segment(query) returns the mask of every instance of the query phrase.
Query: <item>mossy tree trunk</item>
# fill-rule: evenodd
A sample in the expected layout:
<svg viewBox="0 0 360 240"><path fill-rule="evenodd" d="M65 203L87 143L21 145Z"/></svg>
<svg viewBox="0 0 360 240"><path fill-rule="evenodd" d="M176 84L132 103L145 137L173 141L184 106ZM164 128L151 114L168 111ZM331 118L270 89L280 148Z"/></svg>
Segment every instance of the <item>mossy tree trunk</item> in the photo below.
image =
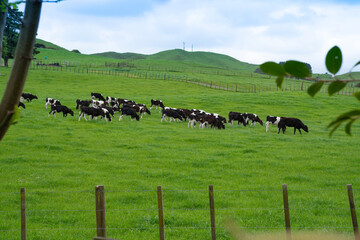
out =
<svg viewBox="0 0 360 240"><path fill-rule="evenodd" d="M14 62L8 81L0 106L0 142L6 133L11 123L11 119L14 113L14 109L18 105L20 97L24 87L28 71L32 58L33 49L35 42L36 35L39 23L42 3L42 0L26 0L25 13L22 26L21 25L20 34L17 45Z"/></svg>

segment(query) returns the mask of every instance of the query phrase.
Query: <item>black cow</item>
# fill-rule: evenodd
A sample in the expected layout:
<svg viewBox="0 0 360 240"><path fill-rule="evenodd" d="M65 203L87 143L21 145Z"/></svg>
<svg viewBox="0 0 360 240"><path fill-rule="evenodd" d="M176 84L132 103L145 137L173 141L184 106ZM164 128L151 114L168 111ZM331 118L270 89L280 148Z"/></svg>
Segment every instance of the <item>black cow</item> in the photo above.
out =
<svg viewBox="0 0 360 240"><path fill-rule="evenodd" d="M126 115L131 117L131 120L135 118L138 122L140 118L135 109L130 107L123 107L120 109L121 113L121 114L119 118L119 121L122 120L123 115Z"/></svg>
<svg viewBox="0 0 360 240"><path fill-rule="evenodd" d="M38 98L37 96L30 93L22 93L21 96L20 101L27 100L27 102L32 102L33 99L38 99Z"/></svg>
<svg viewBox="0 0 360 240"><path fill-rule="evenodd" d="M175 109L172 109L168 108L169 109L163 109L162 114L161 123L163 120L167 121L166 118L167 117L171 118L170 119L170 123L173 120L177 119L181 121L183 120L183 118L179 112Z"/></svg>
<svg viewBox="0 0 360 240"><path fill-rule="evenodd" d="M49 117L52 113L55 118L55 113L59 113L61 112L63 113L63 117L66 117L68 113L69 114L72 116L74 116L74 114L72 110L65 106L61 105L51 105L51 111L49 113Z"/></svg>
<svg viewBox="0 0 360 240"><path fill-rule="evenodd" d="M307 126L303 124L301 120L296 118L283 118L279 121L278 126L278 133L280 132L280 128L283 132L284 135L287 126L288 127L294 127L294 135L296 131L296 129L298 129L300 134L301 134L300 128L301 129L302 129L306 132L308 132L308 128Z"/></svg>
<svg viewBox="0 0 360 240"><path fill-rule="evenodd" d="M91 98L94 99L96 98L102 101L106 101L102 94L98 93L93 93L92 91L91 96Z"/></svg>
<svg viewBox="0 0 360 240"><path fill-rule="evenodd" d="M76 109L79 109L79 106L84 106L89 107L92 102L91 100L83 100L77 99L76 102L77 106L76 104Z"/></svg>
<svg viewBox="0 0 360 240"><path fill-rule="evenodd" d="M50 98L46 98L46 101L45 106L47 110L47 106L50 105L61 105L60 101L55 99Z"/></svg>
<svg viewBox="0 0 360 240"><path fill-rule="evenodd" d="M233 124L233 120L238 121L238 126L240 123L244 126L248 125L247 124L245 117L242 113L236 112L229 112L229 121L228 119L229 124Z"/></svg>
<svg viewBox="0 0 360 240"><path fill-rule="evenodd" d="M270 124L274 125L278 125L278 124L283 117L284 119L284 117L268 116L267 115L266 124L266 132L270 131L269 130L269 126Z"/></svg>

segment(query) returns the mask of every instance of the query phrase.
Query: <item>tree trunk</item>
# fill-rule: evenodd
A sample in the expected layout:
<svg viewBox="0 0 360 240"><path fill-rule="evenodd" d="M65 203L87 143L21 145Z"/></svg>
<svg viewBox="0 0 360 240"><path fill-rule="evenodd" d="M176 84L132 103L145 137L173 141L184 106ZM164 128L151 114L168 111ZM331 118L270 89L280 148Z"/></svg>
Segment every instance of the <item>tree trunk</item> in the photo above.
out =
<svg viewBox="0 0 360 240"><path fill-rule="evenodd" d="M0 106L0 141L4 136L8 129L11 122L11 118L14 112L14 108L18 105L19 101L26 79L32 57L33 49L35 42L36 35L39 23L42 3L42 0L26 0L25 13L22 26L21 25L20 34L17 45L14 62Z"/></svg>
<svg viewBox="0 0 360 240"><path fill-rule="evenodd" d="M0 6L3 6L4 8L4 10L0 12L0 66L3 66L2 61L3 43L4 31L6 23L7 16L8 12L7 11L7 6L6 8L5 4L8 4L8 0L5 0L0 2Z"/></svg>

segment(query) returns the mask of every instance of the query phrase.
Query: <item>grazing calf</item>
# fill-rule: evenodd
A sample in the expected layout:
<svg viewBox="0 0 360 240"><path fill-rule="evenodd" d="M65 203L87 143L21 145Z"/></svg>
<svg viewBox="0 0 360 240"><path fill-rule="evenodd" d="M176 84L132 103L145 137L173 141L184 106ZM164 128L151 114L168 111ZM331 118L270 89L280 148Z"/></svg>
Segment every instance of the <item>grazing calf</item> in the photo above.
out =
<svg viewBox="0 0 360 240"><path fill-rule="evenodd" d="M66 117L68 113L69 114L72 116L74 116L74 114L72 110L65 106L61 105L51 105L51 111L49 113L49 117L52 113L55 118L55 113L63 112L61 113L63 113L63 117Z"/></svg>
<svg viewBox="0 0 360 240"><path fill-rule="evenodd" d="M249 124L250 119L252 121L251 125L255 126L255 123L258 122L263 126L263 123L261 119L255 114L248 113L244 113L246 123Z"/></svg>
<svg viewBox="0 0 360 240"><path fill-rule="evenodd" d="M18 104L19 109L21 107L25 109L26 108L24 103L20 102Z"/></svg>
<svg viewBox="0 0 360 240"><path fill-rule="evenodd" d="M173 120L177 119L181 121L183 120L183 118L179 112L177 110L173 109L163 109L162 114L161 123L163 120L167 121L166 118L167 117L171 118L170 119L170 123Z"/></svg>
<svg viewBox="0 0 360 240"><path fill-rule="evenodd" d="M47 106L50 105L61 105L60 101L55 99L50 98L46 98L46 101L45 106L47 110Z"/></svg>
<svg viewBox="0 0 360 240"><path fill-rule="evenodd" d="M77 99L76 102L77 106L76 104L76 109L79 109L79 106L84 106L89 107L92 102L91 100L83 100Z"/></svg>
<svg viewBox="0 0 360 240"><path fill-rule="evenodd" d="M96 98L102 101L105 101L105 99L102 94L98 93L93 93L92 91L91 96L91 98L94 99Z"/></svg>
<svg viewBox="0 0 360 240"><path fill-rule="evenodd" d="M159 108L163 108L165 107L162 101L160 100L155 100L151 99L151 104L150 108L151 110L154 105L157 110L158 106Z"/></svg>
<svg viewBox="0 0 360 240"><path fill-rule="evenodd" d="M135 118L138 122L139 120L140 119L138 114L137 114L136 110L130 107L125 106L120 109L121 113L120 118L119 116L119 121L122 120L123 115L126 115L131 117L131 121L132 120Z"/></svg>
<svg viewBox="0 0 360 240"><path fill-rule="evenodd" d="M22 102L23 100L27 100L27 102L32 102L33 99L38 99L38 98L37 96L30 93L22 93L21 96L20 101Z"/></svg>
<svg viewBox="0 0 360 240"><path fill-rule="evenodd" d="M82 106L80 108L81 110L79 116L79 122L81 119L81 117L85 117L84 118L87 122L86 116L84 115L88 115L90 120L95 118L95 119L99 116L105 118L106 121L111 121L111 117L108 110L107 112L107 109L97 108Z"/></svg>
<svg viewBox="0 0 360 240"><path fill-rule="evenodd" d="M244 114L237 112L229 112L229 124L233 125L233 120L238 121L238 126L240 123L244 126L248 125L247 124Z"/></svg>
<svg viewBox="0 0 360 240"><path fill-rule="evenodd" d="M267 115L266 124L266 132L270 131L269 130L269 126L270 124L274 125L278 125L278 124L283 117L284 119L284 117L268 116Z"/></svg>
<svg viewBox="0 0 360 240"><path fill-rule="evenodd" d="M281 128L283 132L284 135L287 126L288 127L294 127L294 135L296 131L298 128L300 135L301 133L300 129L302 129L306 132L308 132L308 128L307 126L303 124L301 120L296 118L283 118L279 121L278 126L278 132L279 134Z"/></svg>

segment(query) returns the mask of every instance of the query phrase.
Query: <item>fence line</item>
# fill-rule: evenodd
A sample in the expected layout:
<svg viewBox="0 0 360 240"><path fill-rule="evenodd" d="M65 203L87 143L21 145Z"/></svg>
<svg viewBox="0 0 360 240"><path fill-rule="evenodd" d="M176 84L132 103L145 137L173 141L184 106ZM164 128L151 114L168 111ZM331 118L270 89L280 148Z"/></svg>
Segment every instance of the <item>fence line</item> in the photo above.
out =
<svg viewBox="0 0 360 240"><path fill-rule="evenodd" d="M66 231L95 230L97 236L93 239L108 239L106 230L114 230L157 229L154 227L106 227L106 212L117 211L158 211L158 220L159 240L165 240L165 231L170 231L174 229L208 229L211 234L212 240L216 240L216 229L224 229L224 227L216 226L215 215L215 209L219 211L226 210L261 209L270 210L284 210L285 227L269 226L258 226L242 227L245 229L286 229L286 238L291 240L291 229L324 229L324 226L313 227L291 226L290 221L290 216L291 210L302 209L326 209L349 210L349 208L315 208L308 207L300 208L291 208L288 196L292 193L284 183L282 190L283 200L283 207L269 208L225 208L215 208L215 198L216 192L223 192L220 190L215 191L213 185L209 185L209 208L199 207L201 208L166 208L167 203L163 200L163 190L161 186L157 186L157 190L151 192L157 192L158 208L146 209L105 209L105 193L111 193L111 191L105 191L104 186L95 186L95 202L96 224L96 228L68 228L46 229L27 228L26 222L27 222L26 214L33 212L67 212L72 211L76 212L81 211L95 211L82 209L74 210L28 210L26 203L26 196L30 194L22 187L20 191L20 202L21 208L20 212L21 218L21 239L25 240L29 231ZM191 226L166 226L166 216L163 211L189 211L202 210L200 211L210 210L210 219L210 224ZM356 212L352 185L347 185L347 192L355 240L360 240L359 230L358 228ZM351 226L340 226L329 226L325 228L338 229L349 229ZM0 229L0 232L10 232L19 231L19 229ZM318 188L313 191L320 191ZM84 193L84 191L79 191L80 193ZM4 212L8 211L0 211Z"/></svg>
<svg viewBox="0 0 360 240"><path fill-rule="evenodd" d="M81 74L85 74L106 75L122 77L141 79L166 80L186 82L216 89L235 92L248 93L270 92L279 91L307 91L308 87L314 82L312 81L300 80L296 83L288 84L284 83L282 88L280 89L275 86L256 85L248 83L224 83L220 81L207 81L199 77L191 76L180 74L178 75L167 72L152 72L147 69L139 70L130 69L124 70L112 70L94 69L96 66L75 67L65 67L48 64L46 65L42 65L34 62L29 68L33 70L59 71L70 72ZM271 79L271 76L260 74L251 73L249 74L243 73L245 74L229 75L232 76L239 76L253 78L258 78ZM337 93L343 95L352 95L355 91L355 85L347 86ZM320 92L327 92L326 87L323 87Z"/></svg>

